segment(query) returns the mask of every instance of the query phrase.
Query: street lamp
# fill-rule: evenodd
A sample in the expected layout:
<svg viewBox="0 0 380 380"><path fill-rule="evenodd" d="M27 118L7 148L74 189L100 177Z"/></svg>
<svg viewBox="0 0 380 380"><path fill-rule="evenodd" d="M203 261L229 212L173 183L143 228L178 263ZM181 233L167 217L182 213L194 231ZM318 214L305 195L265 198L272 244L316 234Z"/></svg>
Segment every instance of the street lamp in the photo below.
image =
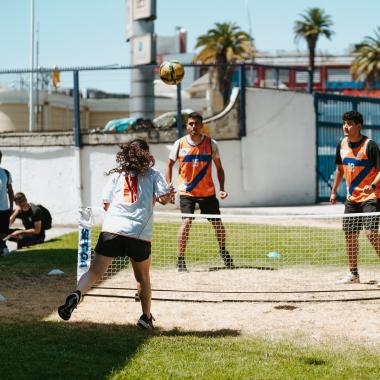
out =
<svg viewBox="0 0 380 380"><path fill-rule="evenodd" d="M34 13L35 7L34 0L30 0L30 62L31 70L30 74L29 97L29 132L33 132L34 128L34 105L33 92L34 72L33 74L34 68Z"/></svg>

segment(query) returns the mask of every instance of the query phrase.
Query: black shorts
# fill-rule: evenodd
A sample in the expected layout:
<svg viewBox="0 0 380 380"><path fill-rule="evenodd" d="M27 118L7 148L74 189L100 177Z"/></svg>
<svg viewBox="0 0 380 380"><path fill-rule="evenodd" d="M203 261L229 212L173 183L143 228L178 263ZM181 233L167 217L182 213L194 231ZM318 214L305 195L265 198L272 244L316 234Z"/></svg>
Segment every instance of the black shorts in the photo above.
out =
<svg viewBox="0 0 380 380"><path fill-rule="evenodd" d="M0 234L4 236L3 237L9 234L9 226L10 210L0 210Z"/></svg>
<svg viewBox="0 0 380 380"><path fill-rule="evenodd" d="M196 204L198 203L201 213L202 214L220 215L219 202L215 195L208 197L195 197L183 195L180 195L180 205L181 213L194 214ZM208 218L208 220L219 220L217 219L212 219Z"/></svg>
<svg viewBox="0 0 380 380"><path fill-rule="evenodd" d="M144 261L150 257L151 251L151 243L146 241L117 234L106 232L101 232L99 236L97 244L95 248L95 252L104 256L111 257L116 257L121 256L123 257L128 256L136 262L140 262Z"/></svg>
<svg viewBox="0 0 380 380"><path fill-rule="evenodd" d="M377 231L379 227L380 218L379 214L375 216L351 217L343 217L343 230L346 232L358 232L363 229L368 230ZM372 199L367 201L359 203L356 203L346 200L345 205L345 214L359 213L367 213L378 212L380 209L380 199Z"/></svg>
<svg viewBox="0 0 380 380"><path fill-rule="evenodd" d="M9 238L10 241L17 242L17 249L21 249L21 248L30 246L42 243L45 241L45 231L41 231L41 233L37 235L31 234L23 234L16 237L13 237ZM9 229L9 234L16 231L21 230L16 228L11 228L13 229Z"/></svg>

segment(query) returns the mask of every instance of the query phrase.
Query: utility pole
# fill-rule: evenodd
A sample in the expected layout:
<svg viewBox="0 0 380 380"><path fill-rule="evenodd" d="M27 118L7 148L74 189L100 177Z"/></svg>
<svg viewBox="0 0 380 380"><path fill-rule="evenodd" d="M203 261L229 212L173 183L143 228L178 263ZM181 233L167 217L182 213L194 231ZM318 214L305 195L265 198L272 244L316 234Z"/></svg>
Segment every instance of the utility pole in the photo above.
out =
<svg viewBox="0 0 380 380"><path fill-rule="evenodd" d="M154 87L153 83L155 75L152 65L156 63L156 40L154 30L154 21L156 18L156 0L147 0L143 1L135 0L126 0L127 22L127 42L131 42L131 60L132 66L137 66L131 70L130 116L137 118L153 119L155 115L154 108Z"/></svg>
<svg viewBox="0 0 380 380"><path fill-rule="evenodd" d="M33 97L34 93L33 94L34 70L34 19L35 15L34 13L35 9L35 5L34 0L30 0L30 66L31 72L30 72L29 95L29 132L34 132L34 101Z"/></svg>
<svg viewBox="0 0 380 380"><path fill-rule="evenodd" d="M35 118L36 130L39 131L40 102L39 99L39 80L40 74L38 71L36 74L36 104L35 108L36 110L35 114L36 116ZM37 34L36 43L36 68L39 69L39 25L37 22L37 31L36 36Z"/></svg>

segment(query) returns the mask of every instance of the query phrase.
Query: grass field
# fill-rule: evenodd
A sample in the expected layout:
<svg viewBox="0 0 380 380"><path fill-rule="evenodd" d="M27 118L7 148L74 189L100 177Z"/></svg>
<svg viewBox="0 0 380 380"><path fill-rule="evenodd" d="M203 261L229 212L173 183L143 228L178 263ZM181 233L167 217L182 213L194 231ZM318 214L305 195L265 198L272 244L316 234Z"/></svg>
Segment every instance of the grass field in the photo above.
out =
<svg viewBox="0 0 380 380"><path fill-rule="evenodd" d="M0 291L8 300L0 304L0 379L203 379L380 379L380 363L378 357L378 348L369 348L344 342L331 342L320 346L300 343L294 338L271 340L243 335L237 330L214 330L212 321L221 315L210 315L210 331L157 330L153 332L140 331L132 324L72 323L44 321L48 316L56 312L56 307L75 284L76 270L77 234L71 234L0 259ZM66 273L61 277L48 277L47 272L58 267ZM41 307L30 310L29 305L33 302ZM263 246L259 250L268 251L270 246ZM331 252L337 252L336 247L331 247ZM176 241L169 230L170 237ZM308 244L302 243L306 250ZM295 232L289 231L289 237Z"/></svg>
<svg viewBox="0 0 380 380"><path fill-rule="evenodd" d="M86 324L54 323L25 321L14 324L0 324L0 335L2 343L0 347L2 379L153 379L319 379L378 379L380 375L380 364L376 353L360 348L351 348L334 350L330 348L301 347L285 342L275 343L241 336L235 331L198 332L184 333L175 331L152 333L146 333L130 326Z"/></svg>

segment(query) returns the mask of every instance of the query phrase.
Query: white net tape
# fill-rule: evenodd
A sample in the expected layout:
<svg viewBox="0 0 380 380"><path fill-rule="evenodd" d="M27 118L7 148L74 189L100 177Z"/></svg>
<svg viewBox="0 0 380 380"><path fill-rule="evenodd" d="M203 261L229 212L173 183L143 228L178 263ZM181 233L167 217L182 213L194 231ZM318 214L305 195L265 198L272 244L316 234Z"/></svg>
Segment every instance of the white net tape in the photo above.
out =
<svg viewBox="0 0 380 380"><path fill-rule="evenodd" d="M375 282L380 279L380 260L376 251L379 213L341 215L283 215L279 216L237 215L188 215L176 213L156 212L154 218L154 230L152 242L152 266L151 275L154 294L157 298L202 301L236 301L305 300L362 299L380 297L380 291ZM111 288L114 295L123 294L130 289L132 296L136 285L127 258L116 258L105 275L97 290ZM358 235L358 264L361 284L336 285L336 280L349 274L346 236L343 227L351 238L349 250L353 250L353 241ZM178 232L185 216L193 218L189 232L185 253L185 258L188 272L177 272ZM232 263L225 260L225 251L220 252L217 236L224 236L223 225L225 230L226 248L233 261L233 267L229 268ZM101 225L95 225L93 229L93 246L95 246ZM368 239L365 229L372 231Z"/></svg>

